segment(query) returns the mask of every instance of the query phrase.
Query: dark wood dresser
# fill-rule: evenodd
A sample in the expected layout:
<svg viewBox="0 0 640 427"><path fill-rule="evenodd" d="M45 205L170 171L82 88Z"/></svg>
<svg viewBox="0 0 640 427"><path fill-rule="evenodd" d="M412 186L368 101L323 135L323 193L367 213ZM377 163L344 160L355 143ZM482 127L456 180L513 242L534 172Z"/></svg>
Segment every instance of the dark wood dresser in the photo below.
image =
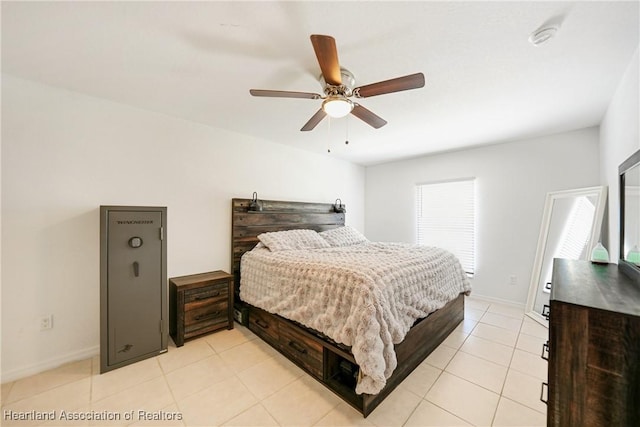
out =
<svg viewBox="0 0 640 427"><path fill-rule="evenodd" d="M185 340L224 328L233 329L233 276L223 271L218 271L176 277L169 279L170 305L170 334L177 347L182 346Z"/></svg>
<svg viewBox="0 0 640 427"><path fill-rule="evenodd" d="M640 289L626 275L620 273L616 264L599 265L586 261L554 259L550 307L549 332L548 396L547 426L640 426Z"/></svg>

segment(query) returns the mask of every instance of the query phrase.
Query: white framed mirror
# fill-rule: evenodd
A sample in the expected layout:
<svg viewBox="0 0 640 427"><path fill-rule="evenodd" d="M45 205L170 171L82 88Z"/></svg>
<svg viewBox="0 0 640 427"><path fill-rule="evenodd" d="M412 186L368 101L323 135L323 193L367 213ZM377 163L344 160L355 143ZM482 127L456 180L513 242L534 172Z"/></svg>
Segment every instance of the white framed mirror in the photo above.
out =
<svg viewBox="0 0 640 427"><path fill-rule="evenodd" d="M548 327L548 321L543 314L544 306L549 304L550 294L552 285L551 281L553 258L559 258L588 260L594 247L599 241L607 195L607 186L602 186L550 192L546 196L542 220L526 306L525 311L528 316L542 324Z"/></svg>

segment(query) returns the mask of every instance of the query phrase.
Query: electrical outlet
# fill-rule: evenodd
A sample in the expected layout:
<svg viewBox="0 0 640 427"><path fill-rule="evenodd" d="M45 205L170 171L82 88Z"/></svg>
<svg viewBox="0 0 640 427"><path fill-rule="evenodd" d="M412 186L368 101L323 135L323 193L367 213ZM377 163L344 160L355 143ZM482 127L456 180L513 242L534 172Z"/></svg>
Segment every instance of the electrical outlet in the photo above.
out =
<svg viewBox="0 0 640 427"><path fill-rule="evenodd" d="M510 282L509 282L511 286L516 286L517 284L517 276L515 275L511 275L510 278Z"/></svg>
<svg viewBox="0 0 640 427"><path fill-rule="evenodd" d="M40 320L40 330L45 330L52 329L53 325L53 316L51 313L50 315L41 317Z"/></svg>

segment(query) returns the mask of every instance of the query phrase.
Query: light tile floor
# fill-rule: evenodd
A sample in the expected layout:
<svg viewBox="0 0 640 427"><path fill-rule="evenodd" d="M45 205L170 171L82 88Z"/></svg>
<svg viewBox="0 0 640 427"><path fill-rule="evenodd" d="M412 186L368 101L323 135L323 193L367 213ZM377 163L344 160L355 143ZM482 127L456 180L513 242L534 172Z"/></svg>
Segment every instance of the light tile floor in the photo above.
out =
<svg viewBox="0 0 640 427"><path fill-rule="evenodd" d="M366 419L238 323L232 331L223 331L188 342L181 348L171 345L168 353L101 375L98 357L73 363L30 377L1 385L2 425L28 425L245 426L546 426L546 407L539 399L541 383L546 377L547 364L540 356L542 345L547 338L548 330L522 314L522 310L470 297L466 299L466 320ZM8 415L31 412L55 413L55 421L21 421L9 419ZM120 419L109 420L61 419L65 413L67 418L89 414Z"/></svg>

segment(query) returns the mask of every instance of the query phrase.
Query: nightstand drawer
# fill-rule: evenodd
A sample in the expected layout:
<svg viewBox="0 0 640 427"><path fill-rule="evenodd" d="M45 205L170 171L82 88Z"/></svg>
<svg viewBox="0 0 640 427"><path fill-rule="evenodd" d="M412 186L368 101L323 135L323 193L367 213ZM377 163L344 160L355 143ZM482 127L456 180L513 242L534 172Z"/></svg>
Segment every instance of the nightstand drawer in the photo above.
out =
<svg viewBox="0 0 640 427"><path fill-rule="evenodd" d="M184 325L184 337L185 339L222 328L228 326L228 304L226 300L215 304L203 306L203 307L185 312Z"/></svg>
<svg viewBox="0 0 640 427"><path fill-rule="evenodd" d="M322 368L323 364L323 346L317 342L282 322L279 329L280 335L280 344L282 351L290 356L309 372L319 378L323 378L323 373Z"/></svg>
<svg viewBox="0 0 640 427"><path fill-rule="evenodd" d="M228 314L228 304L226 300L213 304L208 304L196 309L185 311L184 320L185 327L198 323L215 322L221 321L226 323Z"/></svg>
<svg viewBox="0 0 640 427"><path fill-rule="evenodd" d="M184 296L185 310L189 310L190 304L199 303L204 301L211 303L211 299L227 299L228 295L228 283L219 283L214 285L184 291Z"/></svg>

